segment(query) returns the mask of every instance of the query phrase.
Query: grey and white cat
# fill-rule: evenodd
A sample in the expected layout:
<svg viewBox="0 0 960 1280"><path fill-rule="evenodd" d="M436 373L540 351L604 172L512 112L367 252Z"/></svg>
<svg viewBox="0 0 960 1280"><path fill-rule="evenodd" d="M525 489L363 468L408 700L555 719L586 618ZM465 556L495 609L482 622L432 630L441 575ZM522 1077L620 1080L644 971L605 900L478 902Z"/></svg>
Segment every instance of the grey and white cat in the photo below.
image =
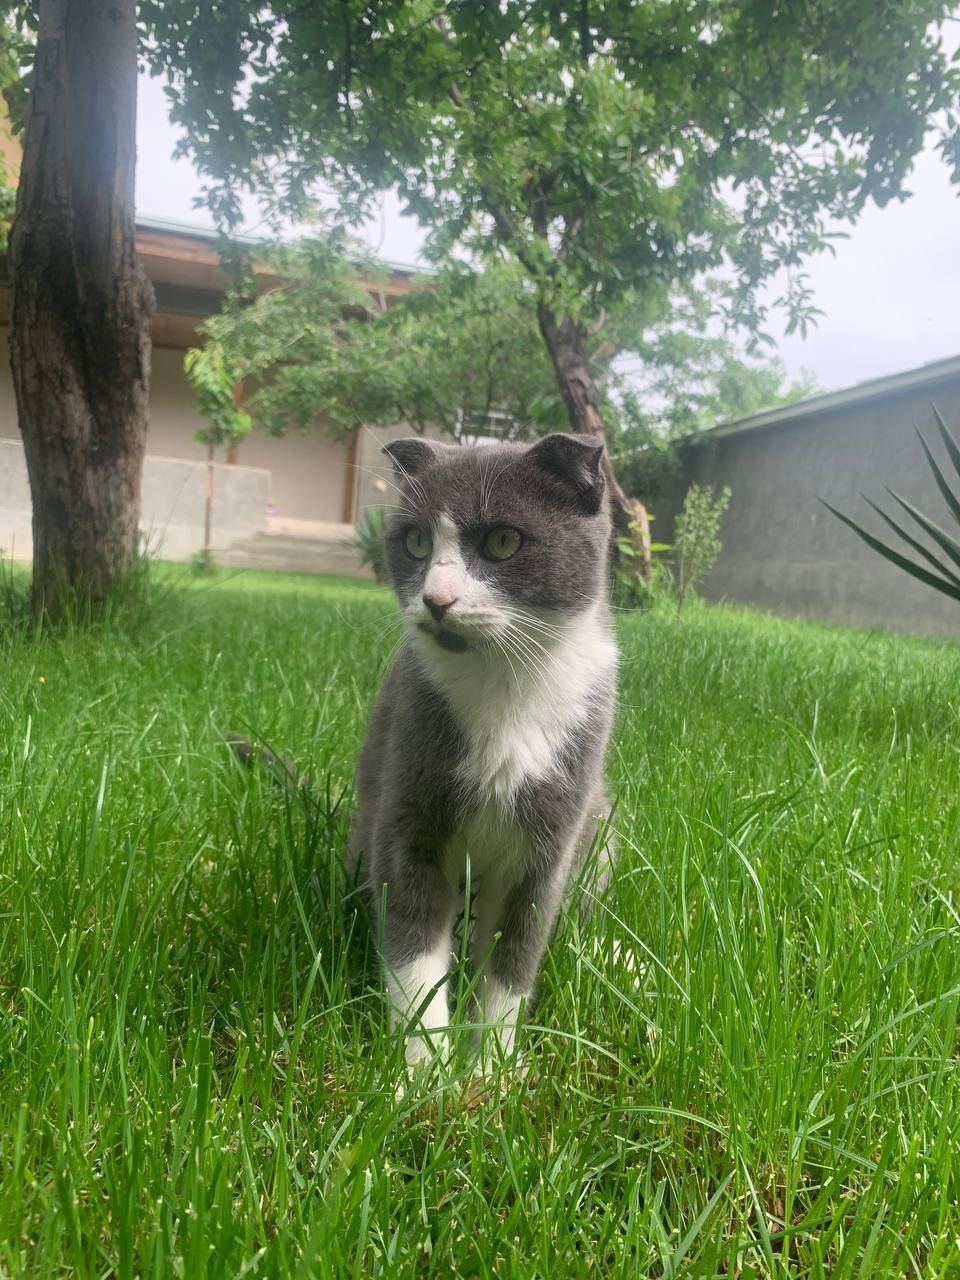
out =
<svg viewBox="0 0 960 1280"><path fill-rule="evenodd" d="M448 447L415 437L388 444L401 500L385 524L386 560L407 632L373 707L358 769L359 807L351 842L377 911L394 1026L412 1026L406 1053L411 1064L443 1043L435 1033L450 1021L446 976L452 967L452 933L462 898L467 854L476 898L471 954L477 971L482 1020L495 1026L503 1051L510 1052L521 1009L529 1003L544 949L571 880L608 810L602 768L614 710L617 657L606 598L610 522L601 467L602 447L589 438L554 434L531 446Z"/></svg>

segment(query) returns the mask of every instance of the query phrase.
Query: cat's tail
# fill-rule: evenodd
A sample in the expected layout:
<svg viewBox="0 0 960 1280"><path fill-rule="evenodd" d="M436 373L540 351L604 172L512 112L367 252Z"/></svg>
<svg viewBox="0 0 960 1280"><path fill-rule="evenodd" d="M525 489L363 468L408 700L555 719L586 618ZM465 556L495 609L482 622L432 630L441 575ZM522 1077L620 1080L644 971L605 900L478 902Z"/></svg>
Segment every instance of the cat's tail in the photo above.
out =
<svg viewBox="0 0 960 1280"><path fill-rule="evenodd" d="M292 760L286 756L278 756L266 746L256 745L242 735L235 733L227 733L226 740L237 757L245 766L256 762L263 765L269 770L279 784L288 787L292 786L300 791L309 791L313 789L312 783L308 775L300 771Z"/></svg>

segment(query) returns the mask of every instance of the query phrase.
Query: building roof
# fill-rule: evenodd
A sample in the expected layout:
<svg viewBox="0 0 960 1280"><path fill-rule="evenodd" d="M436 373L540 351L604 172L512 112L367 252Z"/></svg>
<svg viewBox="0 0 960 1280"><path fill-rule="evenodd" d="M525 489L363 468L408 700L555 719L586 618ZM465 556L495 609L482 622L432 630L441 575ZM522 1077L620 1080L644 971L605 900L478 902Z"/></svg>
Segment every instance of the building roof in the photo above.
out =
<svg viewBox="0 0 960 1280"><path fill-rule="evenodd" d="M721 438L803 420L845 408L860 405L873 400L933 386L947 380L960 377L960 354L926 363L916 368L858 383L846 389L814 395L790 404L778 406L718 425L690 438L690 441Z"/></svg>
<svg viewBox="0 0 960 1280"><path fill-rule="evenodd" d="M198 343L198 327L203 320L219 311L229 282L220 264L216 231L206 227L138 216L136 220L136 245L138 256L154 288L157 306L151 324L152 345L156 348L184 349ZM382 262L387 269L387 277L371 285L371 291L388 299L399 297L417 288L415 268ZM9 324L8 271L6 257L0 257L0 325ZM276 288L282 282L265 263L254 262L254 271L264 289ZM254 247L260 242L250 237L240 237L244 242Z"/></svg>
<svg viewBox="0 0 960 1280"><path fill-rule="evenodd" d="M209 244L215 243L218 238L217 229L209 224L187 222L138 213L135 218L138 231L176 238L197 240ZM373 261L388 271L391 277L407 278L419 275L431 275L435 273L430 267L396 261L373 255ZM242 233L231 233L230 240L252 247L270 242L264 238Z"/></svg>

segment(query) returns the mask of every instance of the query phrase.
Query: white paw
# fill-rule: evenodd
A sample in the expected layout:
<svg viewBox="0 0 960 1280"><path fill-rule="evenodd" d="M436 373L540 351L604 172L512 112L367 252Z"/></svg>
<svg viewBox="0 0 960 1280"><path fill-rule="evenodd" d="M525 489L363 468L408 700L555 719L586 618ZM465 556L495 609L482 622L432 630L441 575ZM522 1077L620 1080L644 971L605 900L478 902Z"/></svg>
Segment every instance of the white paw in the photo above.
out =
<svg viewBox="0 0 960 1280"><path fill-rule="evenodd" d="M427 1037L421 1034L408 1037L405 1047L405 1070L395 1090L395 1097L399 1101L415 1088L419 1087L439 1068L444 1068L449 1064L451 1056L451 1044L447 1032L436 1032Z"/></svg>

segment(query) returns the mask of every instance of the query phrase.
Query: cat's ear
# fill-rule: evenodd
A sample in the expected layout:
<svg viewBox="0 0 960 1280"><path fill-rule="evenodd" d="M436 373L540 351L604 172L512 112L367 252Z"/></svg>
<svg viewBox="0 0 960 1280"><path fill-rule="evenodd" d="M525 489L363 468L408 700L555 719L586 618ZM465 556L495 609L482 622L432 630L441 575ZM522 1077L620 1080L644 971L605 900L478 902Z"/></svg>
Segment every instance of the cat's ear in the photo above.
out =
<svg viewBox="0 0 960 1280"><path fill-rule="evenodd" d="M592 514L599 510L603 499L605 483L601 467L605 446L593 436L555 433L546 436L529 449L528 456L535 464L570 487L586 510Z"/></svg>
<svg viewBox="0 0 960 1280"><path fill-rule="evenodd" d="M390 458L399 477L415 476L433 462L441 452L448 450L451 446L421 437L406 437L389 442L383 446L383 452Z"/></svg>

